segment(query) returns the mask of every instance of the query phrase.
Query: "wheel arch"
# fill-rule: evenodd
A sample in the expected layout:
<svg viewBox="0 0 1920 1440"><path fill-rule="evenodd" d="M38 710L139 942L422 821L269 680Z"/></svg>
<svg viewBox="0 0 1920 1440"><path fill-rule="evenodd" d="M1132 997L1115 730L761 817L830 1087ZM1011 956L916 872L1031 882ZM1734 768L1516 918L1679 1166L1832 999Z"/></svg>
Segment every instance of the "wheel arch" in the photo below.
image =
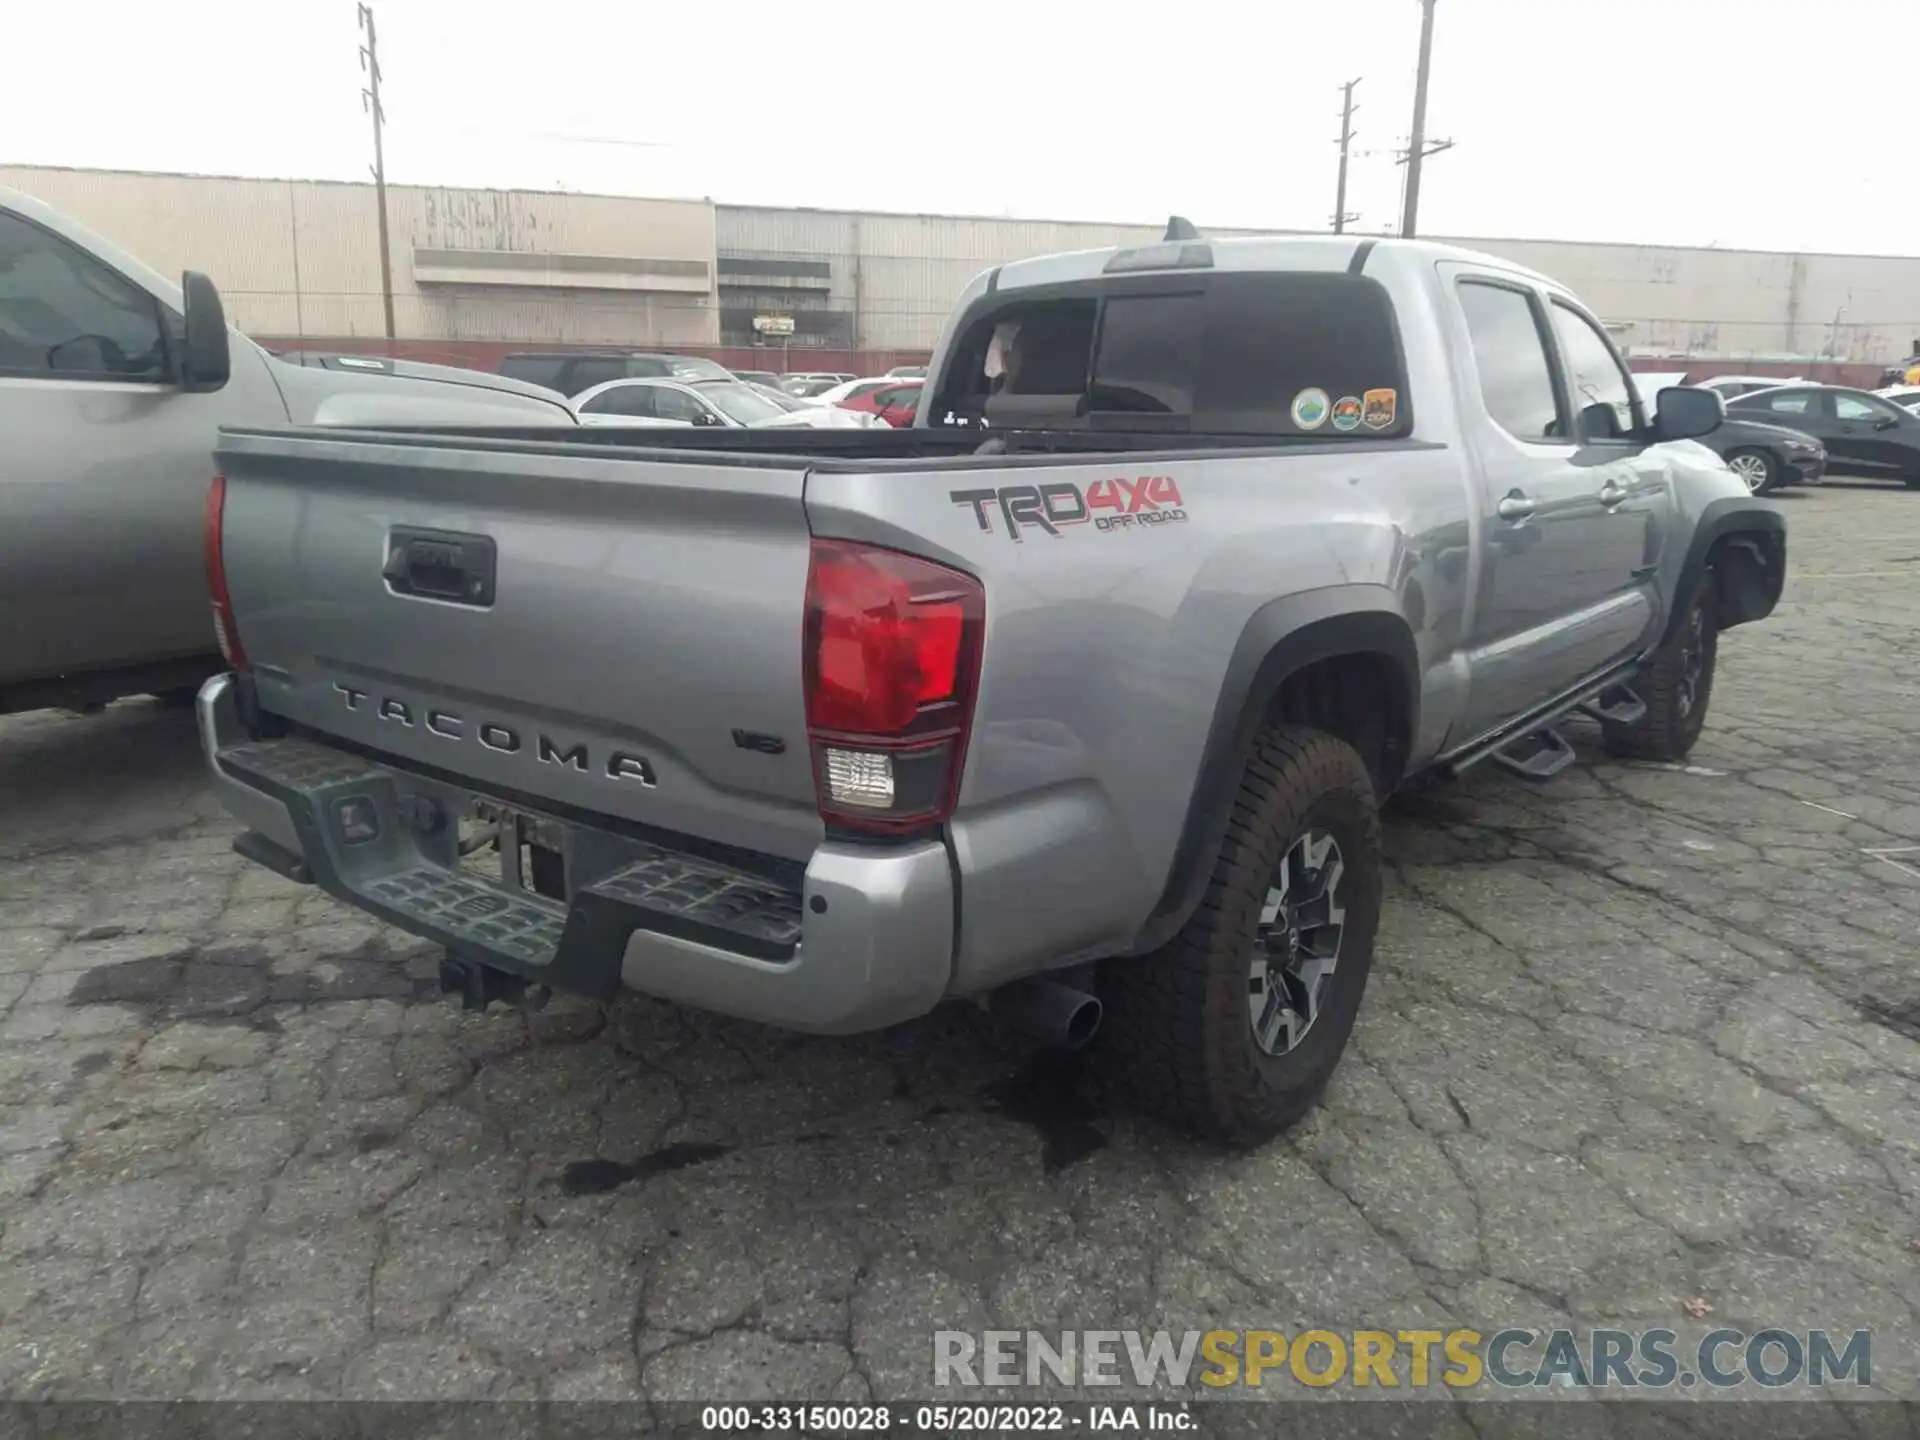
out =
<svg viewBox="0 0 1920 1440"><path fill-rule="evenodd" d="M1414 630L1399 610L1394 592L1380 585L1333 586L1271 601L1248 618L1229 660L1168 874L1159 899L1130 949L1137 954L1157 949L1181 929L1199 903L1228 824L1239 780L1260 730L1284 719L1328 730L1361 750L1381 799L1402 781L1419 721L1420 673Z"/></svg>
<svg viewBox="0 0 1920 1440"><path fill-rule="evenodd" d="M1715 598L1715 619L1721 630L1766 618L1777 605L1785 584L1786 516L1771 504L1750 496L1728 496L1707 503L1695 524L1663 626L1662 645L1674 637L1681 619L1681 600L1705 577L1711 576Z"/></svg>

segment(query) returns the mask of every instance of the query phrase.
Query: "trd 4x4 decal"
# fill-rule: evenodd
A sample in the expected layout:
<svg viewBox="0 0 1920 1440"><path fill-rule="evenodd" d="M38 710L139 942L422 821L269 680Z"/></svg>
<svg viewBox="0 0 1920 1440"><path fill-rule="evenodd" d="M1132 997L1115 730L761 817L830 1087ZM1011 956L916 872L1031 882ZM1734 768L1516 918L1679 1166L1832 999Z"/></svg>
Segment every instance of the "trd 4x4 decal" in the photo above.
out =
<svg viewBox="0 0 1920 1440"><path fill-rule="evenodd" d="M1070 481L950 491L951 502L971 508L982 532L993 532L992 507L997 508L1010 539L1023 541L1023 528L1036 528L1057 539L1065 528L1090 523L1101 532L1139 529L1187 521L1178 484L1170 475L1156 475L1095 480L1083 489Z"/></svg>

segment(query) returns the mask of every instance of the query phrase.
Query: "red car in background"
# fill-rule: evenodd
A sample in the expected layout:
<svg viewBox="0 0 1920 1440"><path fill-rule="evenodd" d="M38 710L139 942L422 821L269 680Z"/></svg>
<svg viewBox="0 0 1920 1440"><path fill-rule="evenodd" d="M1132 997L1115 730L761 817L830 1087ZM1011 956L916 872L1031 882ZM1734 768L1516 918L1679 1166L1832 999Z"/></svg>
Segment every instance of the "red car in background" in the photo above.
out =
<svg viewBox="0 0 1920 1440"><path fill-rule="evenodd" d="M843 388L844 393L829 392L819 398L840 408L876 414L888 424L895 427L909 427L913 423L924 383L923 379L884 378L858 381Z"/></svg>

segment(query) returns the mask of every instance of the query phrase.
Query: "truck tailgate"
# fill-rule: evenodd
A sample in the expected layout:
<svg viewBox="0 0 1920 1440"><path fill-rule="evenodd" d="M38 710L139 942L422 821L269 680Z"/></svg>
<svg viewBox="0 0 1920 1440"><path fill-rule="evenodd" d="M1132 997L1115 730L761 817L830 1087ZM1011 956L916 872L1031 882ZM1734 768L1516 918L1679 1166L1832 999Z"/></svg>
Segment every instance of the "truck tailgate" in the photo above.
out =
<svg viewBox="0 0 1920 1440"><path fill-rule="evenodd" d="M237 628L264 710L386 755L460 775L478 789L575 807L678 833L798 859L811 854L821 837L804 720L801 625L809 555L802 462L673 457L595 446L362 433L227 432L215 454L226 485L224 559Z"/></svg>

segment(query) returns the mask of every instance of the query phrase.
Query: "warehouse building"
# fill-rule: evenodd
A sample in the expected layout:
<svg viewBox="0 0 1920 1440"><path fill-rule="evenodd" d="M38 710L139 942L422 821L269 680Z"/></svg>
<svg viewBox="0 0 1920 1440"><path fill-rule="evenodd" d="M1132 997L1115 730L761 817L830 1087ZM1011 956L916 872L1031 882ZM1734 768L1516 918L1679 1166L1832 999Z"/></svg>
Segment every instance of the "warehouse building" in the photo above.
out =
<svg viewBox="0 0 1920 1440"><path fill-rule="evenodd" d="M391 301L397 353L490 367L504 351L528 345L615 345L702 350L743 368L862 370L926 354L955 295L981 269L1032 254L1154 240L1161 226L783 209L567 193L389 186ZM374 186L363 184L0 166L0 181L58 207L160 270L203 269L222 286L234 324L273 347L385 349L387 333ZM1920 259L1516 240L1463 241L1556 276L1594 305L1630 356L1863 374L1910 351L1920 331Z"/></svg>

